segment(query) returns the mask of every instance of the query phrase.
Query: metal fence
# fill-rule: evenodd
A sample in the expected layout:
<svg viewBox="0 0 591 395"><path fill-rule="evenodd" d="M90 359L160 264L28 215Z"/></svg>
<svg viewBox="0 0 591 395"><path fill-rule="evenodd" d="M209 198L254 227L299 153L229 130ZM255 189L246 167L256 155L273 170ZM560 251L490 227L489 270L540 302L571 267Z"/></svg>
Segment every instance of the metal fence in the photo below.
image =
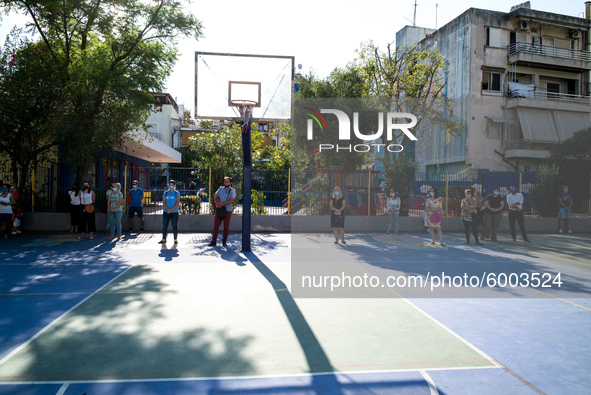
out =
<svg viewBox="0 0 591 395"><path fill-rule="evenodd" d="M308 170L304 169L279 170L259 169L252 170L253 197L252 214L287 215L328 215L331 191L337 185L341 187L349 207L348 215L369 216L385 214L386 188L394 185L401 199L401 216L422 216L426 192L435 187L443 201L445 215L455 217L460 215L460 204L466 188L481 190L483 198L491 194L495 187L500 187L502 197L508 195L510 186L515 186L524 196L524 214L551 217L558 214L558 196L564 184L569 185L574 202L571 214L577 216L589 216L591 212L590 190L591 186L591 174L573 174L562 178L543 190L536 189L539 175L535 172L475 172L453 173L416 173L404 176L398 175L389 181L382 172L370 170L346 171L339 169ZM181 214L211 214L210 198L222 184L225 176L232 176L237 196L234 213L242 214L242 170L236 170L163 167L135 168L131 169L125 168L115 181L120 182L124 190L129 191L132 179L138 179L140 186L144 191L144 214L162 213L162 196L170 180L175 180L177 189L181 195ZM21 186L21 204L26 211L45 212L69 212L69 193L74 173L69 165L53 164L49 166L38 167L31 171L25 186ZM98 212L107 212L106 192L109 186L106 181L103 185L93 185L97 200L95 205ZM0 179L6 182L12 178L7 168L0 166ZM126 193L127 205L131 202Z"/></svg>

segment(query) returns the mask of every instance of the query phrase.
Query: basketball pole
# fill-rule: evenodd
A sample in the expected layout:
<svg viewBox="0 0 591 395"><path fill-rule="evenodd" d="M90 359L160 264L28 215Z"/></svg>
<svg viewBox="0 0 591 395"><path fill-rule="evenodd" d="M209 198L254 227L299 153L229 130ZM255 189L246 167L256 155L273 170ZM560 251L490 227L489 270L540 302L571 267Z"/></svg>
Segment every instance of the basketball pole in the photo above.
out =
<svg viewBox="0 0 591 395"><path fill-rule="evenodd" d="M243 160L243 205L242 228L242 247L241 251L246 252L251 252L251 211L252 167L251 138L251 119L249 119L241 126L246 129L241 134L242 138Z"/></svg>

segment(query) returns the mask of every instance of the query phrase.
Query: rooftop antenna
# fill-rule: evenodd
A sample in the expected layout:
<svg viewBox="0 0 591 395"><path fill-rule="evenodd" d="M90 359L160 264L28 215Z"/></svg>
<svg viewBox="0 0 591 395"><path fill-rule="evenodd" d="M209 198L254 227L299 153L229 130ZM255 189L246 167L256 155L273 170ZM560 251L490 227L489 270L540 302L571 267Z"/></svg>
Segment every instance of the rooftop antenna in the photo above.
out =
<svg viewBox="0 0 591 395"><path fill-rule="evenodd" d="M416 11L417 7L418 3L417 5L417 0L415 0L414 5L413 22L413 27L416 27Z"/></svg>
<svg viewBox="0 0 591 395"><path fill-rule="evenodd" d="M438 3L436 3L436 7L435 22L435 28L437 31L437 19L438 7Z"/></svg>

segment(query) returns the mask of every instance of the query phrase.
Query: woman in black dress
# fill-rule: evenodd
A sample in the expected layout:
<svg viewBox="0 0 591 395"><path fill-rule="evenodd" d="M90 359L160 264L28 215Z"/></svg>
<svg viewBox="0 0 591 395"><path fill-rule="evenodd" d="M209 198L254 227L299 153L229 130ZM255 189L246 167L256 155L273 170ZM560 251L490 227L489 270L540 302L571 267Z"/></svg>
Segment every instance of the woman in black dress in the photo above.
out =
<svg viewBox="0 0 591 395"><path fill-rule="evenodd" d="M342 244L347 244L344 238L345 234L344 231L345 213L347 205L346 199L344 197L340 188L337 186L333 189L332 198L330 202L331 220L331 226L334 232L335 240L334 244L338 244L338 239L339 229L341 233L341 240Z"/></svg>

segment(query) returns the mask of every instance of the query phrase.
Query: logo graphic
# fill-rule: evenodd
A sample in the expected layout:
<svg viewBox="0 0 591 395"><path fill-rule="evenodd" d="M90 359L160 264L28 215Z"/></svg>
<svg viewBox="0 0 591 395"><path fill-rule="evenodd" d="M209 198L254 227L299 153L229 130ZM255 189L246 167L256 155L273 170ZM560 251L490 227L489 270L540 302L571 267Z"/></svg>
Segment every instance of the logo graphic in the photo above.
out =
<svg viewBox="0 0 591 395"><path fill-rule="evenodd" d="M308 110L314 113L314 114L308 113L310 112L306 113L306 114L312 117L320 127L322 131L323 129L323 128L322 124L323 123L326 128L327 132L328 131L328 127L326 122L324 118L319 112L311 108L305 107L303 108L307 110ZM318 118L322 119L322 123L321 123L319 119Z"/></svg>
<svg viewBox="0 0 591 395"><path fill-rule="evenodd" d="M385 125L387 141L394 141L393 134L394 130L400 130L411 140L415 141L418 139L409 130L417 124L417 119L412 113L388 113L384 116L383 112L378 112L378 130L369 134L365 134L360 131L359 122L359 112L353 112L353 123L345 112L335 109L320 109L320 112L308 107L303 107L312 119L307 119L307 140L313 140L314 120L322 132L325 127L328 132L328 126L326 121L322 114L332 114L336 116L338 121L338 141L344 141L351 140L351 123L353 127L353 132L356 137L364 141L376 140L381 138L384 132L384 123ZM379 152L382 147L391 152L402 152L403 146L399 144L390 144L386 146L383 144L357 144L353 146L339 146L337 143L336 150L343 150L359 152L369 152L372 146ZM327 150L331 150L335 148L334 144L319 144L319 151ZM398 123L399 120L410 119L409 123Z"/></svg>

